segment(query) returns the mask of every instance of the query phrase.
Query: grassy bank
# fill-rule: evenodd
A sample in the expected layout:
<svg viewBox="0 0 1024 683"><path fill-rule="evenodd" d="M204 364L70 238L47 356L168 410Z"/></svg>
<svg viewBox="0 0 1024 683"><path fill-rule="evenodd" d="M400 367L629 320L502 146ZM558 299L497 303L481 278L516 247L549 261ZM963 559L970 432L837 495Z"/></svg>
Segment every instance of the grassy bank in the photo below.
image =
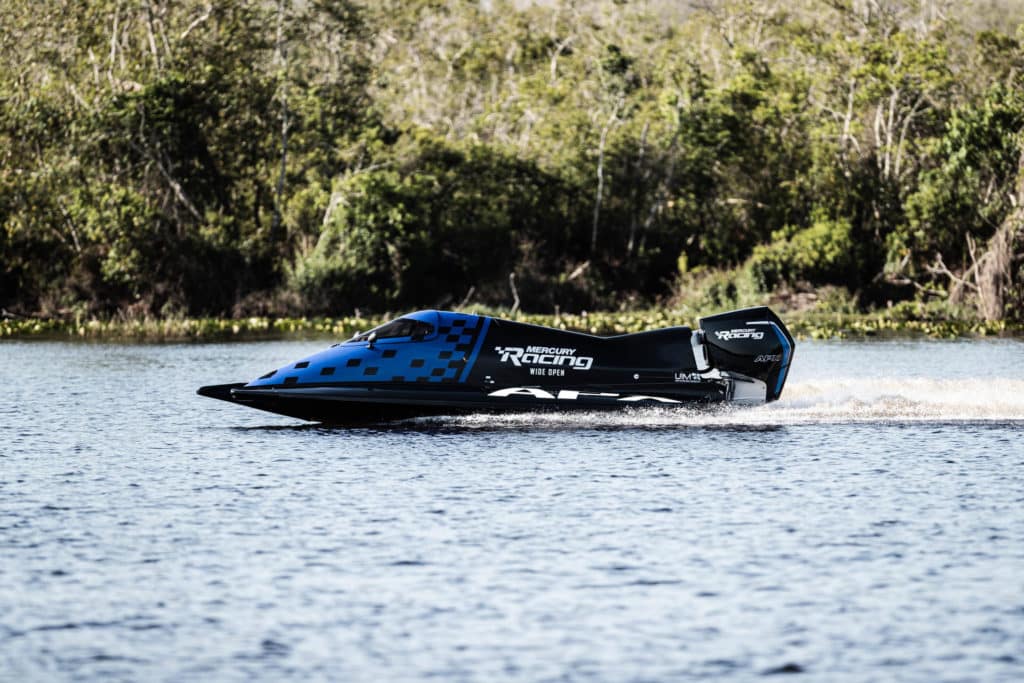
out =
<svg viewBox="0 0 1024 683"><path fill-rule="evenodd" d="M284 318L253 317L238 319L195 318L139 319L114 318L109 320L11 319L0 320L0 339L31 339L153 342L216 341L300 338L344 339L382 323L392 316ZM925 309L916 311L900 308L868 313L840 313L809 311L780 314L798 339L830 339L888 337L916 337L939 338L1001 336L1024 336L1024 323L997 321L991 322L966 318L945 317ZM646 310L630 312L599 312L571 314L493 314L523 322L602 335L620 334L676 325L695 325L700 313Z"/></svg>

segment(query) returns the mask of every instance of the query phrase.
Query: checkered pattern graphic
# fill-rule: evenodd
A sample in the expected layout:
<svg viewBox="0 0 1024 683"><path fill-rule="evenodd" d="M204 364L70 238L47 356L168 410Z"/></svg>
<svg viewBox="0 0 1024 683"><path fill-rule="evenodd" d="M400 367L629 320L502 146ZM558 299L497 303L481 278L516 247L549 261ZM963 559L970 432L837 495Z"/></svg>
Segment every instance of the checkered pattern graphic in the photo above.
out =
<svg viewBox="0 0 1024 683"><path fill-rule="evenodd" d="M378 341L371 350L366 343L343 343L302 360L285 366L250 383L252 387L261 386L346 383L355 382L399 382L456 383L471 360L478 338L486 326L487 319L480 316L448 312L422 311L402 317L428 322L435 327L435 333L421 341L383 339Z"/></svg>

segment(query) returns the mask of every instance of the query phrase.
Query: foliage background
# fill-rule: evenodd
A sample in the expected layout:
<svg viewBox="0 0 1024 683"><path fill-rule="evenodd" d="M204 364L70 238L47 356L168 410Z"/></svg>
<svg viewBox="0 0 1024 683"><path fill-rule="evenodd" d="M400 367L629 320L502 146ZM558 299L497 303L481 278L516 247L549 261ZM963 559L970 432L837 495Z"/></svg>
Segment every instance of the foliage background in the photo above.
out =
<svg viewBox="0 0 1024 683"><path fill-rule="evenodd" d="M767 302L785 307L866 310L912 301L938 302L951 314L1020 321L1024 313L1024 10L1017 0L765 0L590 0L533 2L493 0L176 0L9 0L0 6L0 304L10 314L48 317L331 314L473 304L546 312L666 306L722 307Z"/></svg>

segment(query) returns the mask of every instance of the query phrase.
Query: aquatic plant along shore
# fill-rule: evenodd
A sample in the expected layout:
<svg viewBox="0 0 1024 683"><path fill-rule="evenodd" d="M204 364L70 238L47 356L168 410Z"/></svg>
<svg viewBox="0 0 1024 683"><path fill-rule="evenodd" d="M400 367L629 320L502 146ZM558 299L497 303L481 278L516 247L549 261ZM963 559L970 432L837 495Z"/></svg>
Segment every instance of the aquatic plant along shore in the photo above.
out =
<svg viewBox="0 0 1024 683"><path fill-rule="evenodd" d="M313 317L272 317L256 316L238 319L207 318L135 319L117 318L104 320L0 319L0 339L50 339L96 341L128 340L141 342L214 341L293 338L345 339L384 323L392 317L383 316ZM923 337L940 338L997 336L1012 337L1024 336L1024 324L1015 321L948 318L943 315L892 315L888 312L871 314L805 312L785 315L785 321L795 336L802 339L894 337ZM487 313L516 321L605 336L630 333L672 326L694 326L699 317L721 311L683 313L674 311L588 312L552 315L501 312L487 309Z"/></svg>

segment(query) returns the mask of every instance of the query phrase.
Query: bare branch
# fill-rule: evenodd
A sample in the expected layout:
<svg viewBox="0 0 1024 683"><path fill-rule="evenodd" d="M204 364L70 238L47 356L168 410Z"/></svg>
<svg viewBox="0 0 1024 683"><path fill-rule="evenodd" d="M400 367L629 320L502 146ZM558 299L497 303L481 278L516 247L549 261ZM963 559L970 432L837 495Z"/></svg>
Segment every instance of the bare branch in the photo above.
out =
<svg viewBox="0 0 1024 683"><path fill-rule="evenodd" d="M963 288L969 288L976 292L978 291L978 286L969 279L973 274L976 269L976 263L961 277L950 271L944 262L941 253L936 253L936 259L934 265L926 266L926 270L930 273L947 277L953 282Z"/></svg>
<svg viewBox="0 0 1024 683"><path fill-rule="evenodd" d="M209 18L212 12L212 4L207 3L203 13L191 22L185 30L180 35L179 39L183 41L187 38L192 31Z"/></svg>
<svg viewBox="0 0 1024 683"><path fill-rule="evenodd" d="M516 279L515 272L511 272L509 275L509 282L511 293L513 297L513 305L510 310L510 314L514 314L519 310L520 304L520 298L515 284Z"/></svg>

